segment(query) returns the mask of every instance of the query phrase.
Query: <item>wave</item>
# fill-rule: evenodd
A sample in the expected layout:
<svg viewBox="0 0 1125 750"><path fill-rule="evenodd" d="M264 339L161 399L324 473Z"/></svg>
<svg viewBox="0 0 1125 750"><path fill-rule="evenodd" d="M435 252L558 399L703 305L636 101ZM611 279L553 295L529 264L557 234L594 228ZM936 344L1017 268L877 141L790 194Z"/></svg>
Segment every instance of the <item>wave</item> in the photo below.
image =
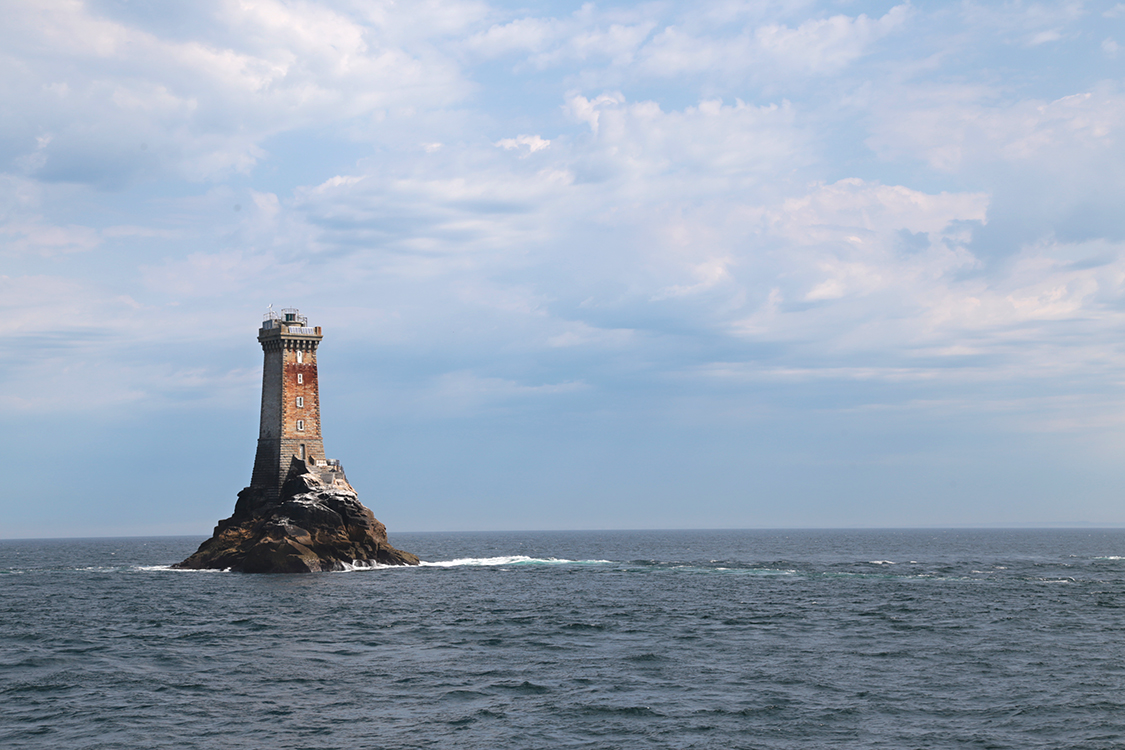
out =
<svg viewBox="0 0 1125 750"><path fill-rule="evenodd" d="M350 572L376 570L391 569L397 569L405 566L382 564L377 562L362 560L353 560L352 563L343 563L343 570L333 572Z"/></svg>
<svg viewBox="0 0 1125 750"><path fill-rule="evenodd" d="M612 564L610 560L574 560L562 558L536 558L520 555L484 558L461 558L443 561L421 561L418 567L439 567L443 568L524 565L593 565ZM169 564L159 565L108 566L88 566L72 569L77 571L90 572L123 572L127 571L144 572L211 573L230 572L230 568L221 570L209 569L191 569L177 568ZM343 563L343 569L335 572L352 572L396 569L409 569L415 566L390 565L353 559L352 563ZM0 572L4 574L16 574L28 572L22 569L7 569Z"/></svg>
<svg viewBox="0 0 1125 750"><path fill-rule="evenodd" d="M770 576L790 576L799 574L796 569L782 569L755 567L712 567L689 565L676 565L669 569L676 571L698 572L705 573L721 573L741 575Z"/></svg>
<svg viewBox="0 0 1125 750"><path fill-rule="evenodd" d="M1019 565L1012 571L1006 566L970 567L959 564L915 567L919 564L911 560L909 565L875 557L838 563L802 564L789 560L743 561L733 559L691 560L625 559L586 559L509 554L503 555L427 560L416 566L389 565L364 561L345 563L341 572L354 572L434 568L457 569L494 568L540 570L563 567L600 569L635 575L710 575L809 578L874 578L980 582L1015 576L1043 582L1075 582L1076 578L1060 575L1044 575L1038 571L1024 571ZM214 573L231 571L179 569L170 564L133 564L119 565L52 566L40 568L14 567L0 570L0 577L36 573L71 571L81 575L144 573ZM1087 557L1093 563L1103 560L1103 566L1114 561L1125 560L1125 556Z"/></svg>
<svg viewBox="0 0 1125 750"><path fill-rule="evenodd" d="M522 555L514 555L484 558L461 558L445 561L424 561L419 564L423 567L471 567L494 566L527 565L590 565L613 564L608 560L575 560L560 558L534 558Z"/></svg>

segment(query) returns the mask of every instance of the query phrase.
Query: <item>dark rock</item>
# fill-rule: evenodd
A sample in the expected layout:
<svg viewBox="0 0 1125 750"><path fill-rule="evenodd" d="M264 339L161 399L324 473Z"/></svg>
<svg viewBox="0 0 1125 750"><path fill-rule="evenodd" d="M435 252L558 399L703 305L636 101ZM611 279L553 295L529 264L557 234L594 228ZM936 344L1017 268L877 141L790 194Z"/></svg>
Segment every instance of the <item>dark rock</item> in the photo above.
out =
<svg viewBox="0 0 1125 750"><path fill-rule="evenodd" d="M188 569L223 569L251 573L297 573L342 570L351 565L417 565L420 561L413 554L398 550L389 544L385 527L361 502L339 467L314 467L297 458L278 499L272 503L261 490L249 487L239 493L234 514L217 525L212 537L203 543L193 555L173 567Z"/></svg>

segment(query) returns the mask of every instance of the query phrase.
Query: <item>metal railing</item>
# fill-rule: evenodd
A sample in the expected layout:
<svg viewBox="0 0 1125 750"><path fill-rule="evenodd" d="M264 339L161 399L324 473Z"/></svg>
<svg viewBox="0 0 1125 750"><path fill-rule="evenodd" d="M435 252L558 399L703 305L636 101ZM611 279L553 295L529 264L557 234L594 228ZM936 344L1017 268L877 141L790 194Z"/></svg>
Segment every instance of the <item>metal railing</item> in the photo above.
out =
<svg viewBox="0 0 1125 750"><path fill-rule="evenodd" d="M282 309L280 314L274 311L272 307L263 315L263 328L270 329L277 327L281 324L286 324L291 329L298 328L303 329L292 331L298 333L306 333L311 335L314 333L313 329L308 327L307 317L300 314L299 309L293 308L288 308Z"/></svg>
<svg viewBox="0 0 1125 750"><path fill-rule="evenodd" d="M287 324L303 326L307 326L307 317L299 314L299 309L294 308L286 308L281 310L283 321Z"/></svg>

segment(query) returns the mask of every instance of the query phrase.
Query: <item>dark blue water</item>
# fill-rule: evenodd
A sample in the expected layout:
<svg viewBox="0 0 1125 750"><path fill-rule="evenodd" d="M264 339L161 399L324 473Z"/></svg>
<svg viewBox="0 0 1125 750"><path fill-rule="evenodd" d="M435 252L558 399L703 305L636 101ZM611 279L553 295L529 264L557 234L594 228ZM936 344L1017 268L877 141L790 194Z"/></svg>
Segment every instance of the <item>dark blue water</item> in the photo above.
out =
<svg viewBox="0 0 1125 750"><path fill-rule="evenodd" d="M441 565L296 576L258 576L163 569L196 549L197 538L0 542L0 747L19 748L1121 748L1125 741L1125 530L1067 531L672 532L396 534L391 542Z"/></svg>

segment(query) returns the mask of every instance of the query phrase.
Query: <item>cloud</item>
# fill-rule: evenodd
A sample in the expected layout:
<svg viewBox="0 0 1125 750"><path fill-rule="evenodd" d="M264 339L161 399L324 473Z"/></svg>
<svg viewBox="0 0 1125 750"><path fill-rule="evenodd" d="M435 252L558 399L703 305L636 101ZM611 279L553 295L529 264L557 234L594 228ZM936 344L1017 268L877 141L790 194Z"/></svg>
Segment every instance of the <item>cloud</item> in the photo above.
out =
<svg viewBox="0 0 1125 750"><path fill-rule="evenodd" d="M0 353L8 362L0 402L9 411L41 414L111 410L125 403L137 403L167 391L172 384L156 373L162 366L137 362L126 353L149 344L162 328L159 324L148 327L145 319L154 324L161 315L151 310L139 310L135 300L118 295L100 285L59 276L37 275L0 276L0 313L5 319L6 335L0 343ZM179 376L165 372L173 381Z"/></svg>
<svg viewBox="0 0 1125 750"><path fill-rule="evenodd" d="M671 25L656 34L637 55L641 68L650 75L673 76L694 73L722 71L760 78L768 74L833 75L864 55L876 41L902 27L909 13L909 5L898 5L879 18L873 19L861 14L855 17L840 15L805 21L794 28L781 23L768 23L745 27L735 36L702 35Z"/></svg>
<svg viewBox="0 0 1125 750"><path fill-rule="evenodd" d="M917 87L888 92L888 100L878 103L868 144L885 160L922 160L932 169L982 186L994 193L988 224L975 234L974 251L983 257L1006 257L1048 236L1073 242L1101 238L1117 241L1125 237L1125 223L1114 205L1124 186L1117 166L1125 159L1120 133L1125 125L1125 98L1114 86L1102 85L1092 90L1077 92L1051 100L1000 98L998 92L982 86Z"/></svg>
<svg viewBox="0 0 1125 750"><path fill-rule="evenodd" d="M500 139L495 145L506 150L518 150L522 148L527 148L527 153L521 155L521 159L531 154L549 147L551 142L538 136L520 135L515 138Z"/></svg>
<svg viewBox="0 0 1125 750"><path fill-rule="evenodd" d="M573 62L601 62L617 65L628 65L657 23L655 19L641 16L626 20L622 17L639 16L634 13L616 11L600 12L591 4L586 4L564 19L525 17L491 27L468 38L465 43L466 49L484 58L495 58L518 53L534 68L543 69Z"/></svg>
<svg viewBox="0 0 1125 750"><path fill-rule="evenodd" d="M590 134L537 154L548 160L531 168L478 153L457 156L474 164L472 180L443 177L451 162L427 162L427 176L413 166L411 178L388 176L386 163L359 179L322 185L297 202L323 252L349 247L348 276L356 285L372 284L385 303L403 312L433 306L460 320L497 321L528 347L566 348L607 342L633 349L647 347L646 338L687 330L719 339L785 342L844 359L882 351L890 374L918 353L955 352L965 331L1051 318L1085 297L1050 297L1035 286L995 286L964 276L981 265L969 248L973 227L986 223L990 197L981 191L932 193L853 178L809 184L793 171L809 160L806 140L789 105L753 106L710 101L667 112L652 102L629 102L621 94L569 95L566 110L587 125ZM416 297L408 302L390 290L392 281L414 283Z"/></svg>
<svg viewBox="0 0 1125 750"><path fill-rule="evenodd" d="M1000 5L971 2L962 4L961 11L969 28L996 34L1009 43L1017 43L1023 46L1032 47L1061 40L1068 28L1087 15L1083 3L1075 0L1053 3L1017 2Z"/></svg>
<svg viewBox="0 0 1125 750"><path fill-rule="evenodd" d="M8 322L4 405L29 417L56 412L130 415L152 432L168 429L156 413L211 404L225 431L257 398L255 326L266 304L297 305L329 330L324 376L351 390L344 409L359 431L394 422L408 432L422 419L463 418L472 448L486 451L494 425L532 414L514 440L523 444L565 422L650 455L660 441L703 465L759 445L763 466L834 463L824 427L865 422L881 438L844 441L874 466L908 454L910 438L956 445L992 472L996 435L1051 434L1093 425L1108 436L1122 417L1116 396L1125 276L1121 132L1125 102L1108 66L1115 51L1100 13L1076 4L885 5L877 10L813 2L586 5L563 14L477 2L361 3L209 0L163 5L50 1L13 5L0 30L0 91L8 105L0 130L0 308ZM683 439L686 424L703 442Z"/></svg>
<svg viewBox="0 0 1125 750"><path fill-rule="evenodd" d="M594 137L590 157L596 154L603 171L613 165L618 175L635 180L647 179L657 173L693 171L703 172L725 188L731 187L730 178L743 187L766 179L784 179L786 174L808 162L809 154L801 153L807 141L788 102L757 107L740 101L728 105L721 100L710 100L676 111L664 111L657 102L647 101L627 103L620 93L610 93L590 99L578 94L568 96L567 110L573 117L588 124Z"/></svg>
<svg viewBox="0 0 1125 750"><path fill-rule="evenodd" d="M472 36L466 43L468 48L487 58L496 57L513 52L534 52L543 49L558 36L558 22L553 19L522 18L503 24L495 24L486 31Z"/></svg>
<svg viewBox="0 0 1125 750"><path fill-rule="evenodd" d="M527 384L505 379L485 376L469 371L455 371L439 375L418 392L417 397L423 412L431 416L445 418L454 416L463 418L476 415L487 408L494 410L502 405L509 408L513 404L535 399L556 398L584 390L587 386L580 382L569 382L534 384Z"/></svg>
<svg viewBox="0 0 1125 750"><path fill-rule="evenodd" d="M140 268L144 284L152 291L178 299L220 297L244 291L252 284L260 281L263 274L270 276L276 274L276 268L271 268L276 259L268 254L248 254L227 251L220 253L194 253L183 259L169 260L159 266L148 266Z"/></svg>
<svg viewBox="0 0 1125 750"><path fill-rule="evenodd" d="M780 344L797 360L848 362L875 356L881 364L863 366L867 379L901 379L903 372L922 372L934 382L969 358L985 356L1015 378L1052 347L1050 325L1071 320L1090 327L1090 348L1074 355L1074 370L1094 358L1107 302L1118 298L1116 247L1048 242L1026 247L1005 272L985 278L974 274L983 261L971 249L974 235L989 223L991 197L980 191L934 193L855 178L809 184L790 172L809 152L795 114L787 105L754 106L708 101L669 112L651 102L631 102L617 93L593 96L570 94L565 108L590 130L587 136L541 152L548 161L531 170L476 154L473 180L414 175L409 179L370 175L302 202L322 247L352 246L353 279L382 277L412 279L420 298L383 297L400 311L431 305L461 320L497 323L530 351L542 346L559 349L607 344L640 353L671 334L687 331L715 342L715 358L724 350L723 339ZM917 369L917 359L943 363ZM405 207L426 208L412 219ZM1014 148L1003 158L1026 159ZM1083 256L1110 258L1090 265Z"/></svg>
<svg viewBox="0 0 1125 750"><path fill-rule="evenodd" d="M834 75L867 53L878 40L903 28L911 12L909 4L895 6L881 17L835 15L809 19L794 26L764 19L761 14L732 13L712 5L707 12L665 16L656 6L602 11L587 3L567 18L526 17L495 25L467 39L466 49L486 59L520 56L527 65L539 70L569 64L583 64L590 84L604 77L595 72L598 67L664 78L695 74L721 75L761 79L775 75L810 76ZM736 18L743 23L733 26L729 23Z"/></svg>
<svg viewBox="0 0 1125 750"><path fill-rule="evenodd" d="M69 253L87 251L97 247L100 243L98 232L88 227L73 225L64 226L48 225L41 223L28 223L8 222L0 227L0 254L23 254L32 253L44 256L50 256L62 253Z"/></svg>
<svg viewBox="0 0 1125 750"><path fill-rule="evenodd" d="M588 124L592 132L597 134L599 126L600 108L607 106L614 106L624 102L624 96L619 92L603 94L592 99L588 99L576 93L569 96L565 109L574 119Z"/></svg>
<svg viewBox="0 0 1125 750"><path fill-rule="evenodd" d="M1060 161L1073 162L1082 153L1097 157L1118 146L1113 136L1125 123L1125 98L1116 90L1104 88L1071 94L1051 101L1035 100L995 102L996 93L980 87L913 87L912 91L898 90L881 107L887 115L893 107L895 118L881 117L873 123L874 134L867 142L885 158L920 158L936 169L953 172L969 165L977 169L984 163L1041 161L1055 166Z"/></svg>
<svg viewBox="0 0 1125 750"><path fill-rule="evenodd" d="M384 29L316 4L211 2L194 19L194 29L145 28L133 19L114 19L83 3L55 0L10 8L0 38L4 50L0 94L22 103L17 114L0 127L0 158L13 161L24 173L48 180L122 186L142 177L169 173L193 180L213 180L229 173L247 173L267 155L261 143L272 134L347 120L382 111L406 111L458 102L467 88L451 62L433 54L420 39L390 39ZM441 15L455 3L439 7L416 7L410 13Z"/></svg>

